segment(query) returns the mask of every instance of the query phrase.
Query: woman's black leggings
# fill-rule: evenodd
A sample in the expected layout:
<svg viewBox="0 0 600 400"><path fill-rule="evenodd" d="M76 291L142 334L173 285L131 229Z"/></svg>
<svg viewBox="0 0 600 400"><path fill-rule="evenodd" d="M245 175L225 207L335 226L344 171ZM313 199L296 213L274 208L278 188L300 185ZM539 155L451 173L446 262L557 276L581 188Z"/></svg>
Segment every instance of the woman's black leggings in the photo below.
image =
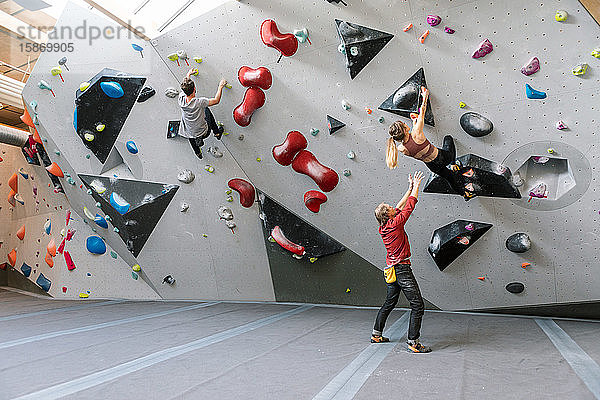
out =
<svg viewBox="0 0 600 400"><path fill-rule="evenodd" d="M455 161L456 157L456 152L454 142L452 136L446 135L444 138L442 148L438 148L438 156L433 160L424 164L434 173L445 179L458 194L463 195L464 189L461 185L457 183L453 172L446 167Z"/></svg>

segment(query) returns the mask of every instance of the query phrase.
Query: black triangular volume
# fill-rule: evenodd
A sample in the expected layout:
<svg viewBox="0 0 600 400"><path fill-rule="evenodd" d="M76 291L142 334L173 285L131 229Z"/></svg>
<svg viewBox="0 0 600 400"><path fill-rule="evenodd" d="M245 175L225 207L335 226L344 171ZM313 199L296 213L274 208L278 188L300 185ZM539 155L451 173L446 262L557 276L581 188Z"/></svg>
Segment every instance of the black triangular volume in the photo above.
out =
<svg viewBox="0 0 600 400"><path fill-rule="evenodd" d="M428 248L429 252L441 272L471 246L486 232L493 226L492 224L462 220L457 220L449 224L435 230Z"/></svg>
<svg viewBox="0 0 600 400"><path fill-rule="evenodd" d="M119 179L109 177L79 174L80 179L91 191L95 201L100 203L102 212L111 217L111 224L118 229L118 234L132 254L137 257L175 195L180 186L153 182ZM111 205L110 197L113 192L130 205L128 211L122 214Z"/></svg>
<svg viewBox="0 0 600 400"><path fill-rule="evenodd" d="M90 85L85 91L77 90L75 103L76 107L74 118L74 126L84 145L104 164L131 110L134 105L145 82L146 77L135 76L116 70L105 68L89 81ZM115 82L121 84L124 94L121 98L109 98L100 87L102 82ZM84 138L86 133L94 135L94 139L90 142ZM104 131L98 132L96 128L99 123L105 126Z"/></svg>
<svg viewBox="0 0 600 400"><path fill-rule="evenodd" d="M327 115L327 122L329 133L330 134L332 134L344 127L346 124L334 118L329 115Z"/></svg>
<svg viewBox="0 0 600 400"><path fill-rule="evenodd" d="M456 182L456 187L461 187L472 197L479 196L505 198L522 198L518 189L514 184L512 178L512 174L509 168L497 163L473 154L467 154L456 159L460 168L452 173ZM431 193L450 194L458 194L462 195L465 193L458 193L452 189L449 183L439 175L432 173L425 185L423 192Z"/></svg>
<svg viewBox="0 0 600 400"><path fill-rule="evenodd" d="M307 222L259 190L258 195L263 231L267 246L274 244L267 240L270 236L272 231L275 226L279 226L285 237L291 241L304 247L306 253L306 257L321 257L338 253L347 249L343 245L320 230ZM282 252L290 253L286 250L279 247Z"/></svg>
<svg viewBox="0 0 600 400"><path fill-rule="evenodd" d="M419 113L419 107L422 99L421 92L421 86L427 87L423 68L422 67L380 105L379 109L393 113L410 119L410 113ZM430 101L428 98L427 107L425 114L425 124L435 127L433 113L431 107Z"/></svg>
<svg viewBox="0 0 600 400"><path fill-rule="evenodd" d="M350 73L351 79L354 79L361 70L381 51L394 36L394 35L367 27L335 19L335 22L340 39L346 47L346 53L347 67ZM356 51L356 55L353 55L354 52L353 47Z"/></svg>

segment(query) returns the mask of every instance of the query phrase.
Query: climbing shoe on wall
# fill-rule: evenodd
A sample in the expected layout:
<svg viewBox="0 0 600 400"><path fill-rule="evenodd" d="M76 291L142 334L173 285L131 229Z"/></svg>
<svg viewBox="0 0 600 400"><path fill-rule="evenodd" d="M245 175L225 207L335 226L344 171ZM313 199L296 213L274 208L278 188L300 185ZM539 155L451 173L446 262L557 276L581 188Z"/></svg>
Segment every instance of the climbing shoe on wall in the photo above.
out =
<svg viewBox="0 0 600 400"><path fill-rule="evenodd" d="M389 338L378 335L372 335L371 338L371 343L380 343L389 342L390 340Z"/></svg>

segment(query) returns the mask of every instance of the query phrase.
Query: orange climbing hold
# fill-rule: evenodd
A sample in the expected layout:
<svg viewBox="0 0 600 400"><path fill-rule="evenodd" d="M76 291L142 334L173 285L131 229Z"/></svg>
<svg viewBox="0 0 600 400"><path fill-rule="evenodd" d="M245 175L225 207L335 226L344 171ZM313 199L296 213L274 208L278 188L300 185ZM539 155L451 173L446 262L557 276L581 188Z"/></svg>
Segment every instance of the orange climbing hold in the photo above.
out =
<svg viewBox="0 0 600 400"><path fill-rule="evenodd" d="M9 264L13 267L15 266L16 262L16 250L14 249L9 253L8 254L8 258Z"/></svg>
<svg viewBox="0 0 600 400"><path fill-rule="evenodd" d="M420 43L423 44L425 40L428 36L430 32L429 30L426 30L421 36L419 39Z"/></svg>
<svg viewBox="0 0 600 400"><path fill-rule="evenodd" d="M36 142L40 144L42 144L42 140L38 133L37 129L34 128L33 139Z"/></svg>
<svg viewBox="0 0 600 400"><path fill-rule="evenodd" d="M16 193L14 194L18 193L18 177L17 173L13 173L13 175L9 178L8 183L9 187Z"/></svg>
<svg viewBox="0 0 600 400"><path fill-rule="evenodd" d="M482 281L485 280L485 277L478 277L478 279Z"/></svg>
<svg viewBox="0 0 600 400"><path fill-rule="evenodd" d="M34 128L35 126L31 117L27 109L27 107L24 107L24 111L23 115L20 116L21 121L30 127Z"/></svg>
<svg viewBox="0 0 600 400"><path fill-rule="evenodd" d="M521 267L525 269L531 265L531 264L527 262L523 262L525 263L522 263Z"/></svg>
<svg viewBox="0 0 600 400"><path fill-rule="evenodd" d="M52 257L48 252L45 257L45 260L49 267L52 268L54 266L54 262Z"/></svg>
<svg viewBox="0 0 600 400"><path fill-rule="evenodd" d="M54 239L51 239L47 246L47 251L52 257L56 256L57 250Z"/></svg>
<svg viewBox="0 0 600 400"><path fill-rule="evenodd" d="M15 195L16 195L15 191L11 189L11 190L8 196L8 201L11 206L15 207L16 205Z"/></svg>
<svg viewBox="0 0 600 400"><path fill-rule="evenodd" d="M21 225L23 226L17 231L16 236L21 240L23 240L25 236L25 225Z"/></svg>
<svg viewBox="0 0 600 400"><path fill-rule="evenodd" d="M55 176L62 178L64 177L63 171L61 169L54 161L52 164L47 167L46 168L49 173Z"/></svg>

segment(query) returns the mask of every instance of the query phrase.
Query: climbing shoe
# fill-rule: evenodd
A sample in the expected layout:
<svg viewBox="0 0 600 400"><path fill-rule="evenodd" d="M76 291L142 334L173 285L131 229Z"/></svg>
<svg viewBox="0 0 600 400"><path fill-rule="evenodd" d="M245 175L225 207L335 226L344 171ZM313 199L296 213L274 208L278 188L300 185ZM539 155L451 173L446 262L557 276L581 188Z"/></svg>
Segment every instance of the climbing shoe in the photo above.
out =
<svg viewBox="0 0 600 400"><path fill-rule="evenodd" d="M427 346L422 345L420 342L409 342L411 341L407 342L407 350L408 352L417 353L427 353L431 352L431 348Z"/></svg>
<svg viewBox="0 0 600 400"><path fill-rule="evenodd" d="M371 338L371 343L382 343L389 342L390 340L389 338L382 336L376 335L372 335Z"/></svg>
<svg viewBox="0 0 600 400"><path fill-rule="evenodd" d="M219 121L218 123L217 121L217 128L218 126L217 132L214 133L215 137L219 140L220 140L224 132L224 127L223 123Z"/></svg>

